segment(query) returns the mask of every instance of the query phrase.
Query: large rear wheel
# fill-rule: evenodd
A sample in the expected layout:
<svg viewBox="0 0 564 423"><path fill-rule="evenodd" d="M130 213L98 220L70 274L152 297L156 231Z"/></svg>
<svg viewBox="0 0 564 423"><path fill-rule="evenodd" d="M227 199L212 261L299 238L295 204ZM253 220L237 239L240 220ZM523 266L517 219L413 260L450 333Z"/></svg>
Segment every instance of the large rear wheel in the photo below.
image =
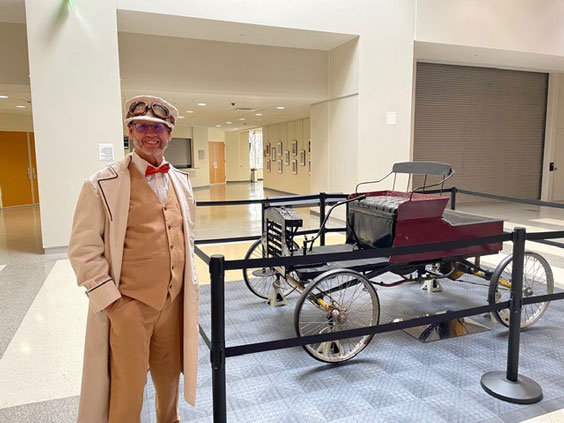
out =
<svg viewBox="0 0 564 423"><path fill-rule="evenodd" d="M294 286L289 284L283 276L273 268L248 268L243 270L243 274L244 280L248 288L257 296L263 299L268 299L274 288L274 283L278 277L280 284L284 296L289 295L295 288ZM267 257L266 256L260 239L252 244L245 256L245 260L263 258Z"/></svg>

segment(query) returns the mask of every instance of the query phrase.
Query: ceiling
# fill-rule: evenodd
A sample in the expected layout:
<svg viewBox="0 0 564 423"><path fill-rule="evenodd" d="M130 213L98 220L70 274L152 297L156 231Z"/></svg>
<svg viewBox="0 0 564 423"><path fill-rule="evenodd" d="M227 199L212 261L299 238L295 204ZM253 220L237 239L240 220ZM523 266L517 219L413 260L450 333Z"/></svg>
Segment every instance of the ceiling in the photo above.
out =
<svg viewBox="0 0 564 423"><path fill-rule="evenodd" d="M123 32L141 33L154 35L239 43L258 45L320 50L328 51L359 36L357 35L297 29L233 22L179 16L163 15L124 10L118 10L118 31Z"/></svg>

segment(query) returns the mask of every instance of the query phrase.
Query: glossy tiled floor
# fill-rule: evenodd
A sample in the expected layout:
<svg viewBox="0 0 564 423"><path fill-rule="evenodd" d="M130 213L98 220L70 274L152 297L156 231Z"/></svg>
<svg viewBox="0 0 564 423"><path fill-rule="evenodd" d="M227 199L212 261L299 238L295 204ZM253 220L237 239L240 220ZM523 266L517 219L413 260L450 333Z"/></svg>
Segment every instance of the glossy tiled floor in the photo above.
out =
<svg viewBox="0 0 564 423"><path fill-rule="evenodd" d="M0 422L70 422L76 419L77 396L79 391L87 297L76 287L74 275L65 254L44 255L41 246L39 207L0 210L0 387ZM260 231L260 205L225 207L200 207L197 212L197 239L245 235L258 235ZM459 206L461 210L505 218L507 229L525 225L528 231L564 229L564 210L558 210L501 203L495 204ZM262 184L241 183L215 186L195 191L198 201L211 200L261 198L282 195L276 191L262 190ZM556 247L532 244L527 247L541 252L552 265L557 283L564 284L564 258L561 250ZM230 258L242 258L248 247L248 243L205 246L207 254L220 253ZM564 412L559 411L533 419L534 423L564 421ZM306 227L316 227L319 217L310 214L308 209L299 209ZM198 273L202 284L207 282L207 268L198 260ZM241 280L240 275L235 272L226 276L227 280ZM523 421L524 417L520 418L513 416L511 421ZM331 242L340 242L337 235L331 238ZM508 245L503 254L511 253ZM492 257L493 264L501 258ZM553 410L547 406L544 411Z"/></svg>

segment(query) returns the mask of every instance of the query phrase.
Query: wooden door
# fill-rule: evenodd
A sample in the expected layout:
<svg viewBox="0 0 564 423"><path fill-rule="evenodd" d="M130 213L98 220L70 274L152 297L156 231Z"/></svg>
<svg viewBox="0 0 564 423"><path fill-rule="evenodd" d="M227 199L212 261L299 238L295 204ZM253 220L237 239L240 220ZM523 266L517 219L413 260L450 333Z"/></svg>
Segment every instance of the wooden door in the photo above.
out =
<svg viewBox="0 0 564 423"><path fill-rule="evenodd" d="M32 204L32 186L30 182L31 167L29 161L30 155L28 151L28 141L26 132L18 132L0 131L0 148L3 153L0 157L0 185L2 193L2 206L4 207L28 205Z"/></svg>
<svg viewBox="0 0 564 423"><path fill-rule="evenodd" d="M560 128L557 130L556 143L556 148L554 161L553 182L552 197L552 201L564 201L564 128Z"/></svg>
<svg viewBox="0 0 564 423"><path fill-rule="evenodd" d="M225 146L223 142L208 142L209 156L209 164L210 180L210 184L225 183Z"/></svg>
<svg viewBox="0 0 564 423"><path fill-rule="evenodd" d="M38 184L37 173L36 151L35 147L34 134L29 132L29 153L31 161L31 168L30 172L32 180L32 199L35 204L39 204Z"/></svg>

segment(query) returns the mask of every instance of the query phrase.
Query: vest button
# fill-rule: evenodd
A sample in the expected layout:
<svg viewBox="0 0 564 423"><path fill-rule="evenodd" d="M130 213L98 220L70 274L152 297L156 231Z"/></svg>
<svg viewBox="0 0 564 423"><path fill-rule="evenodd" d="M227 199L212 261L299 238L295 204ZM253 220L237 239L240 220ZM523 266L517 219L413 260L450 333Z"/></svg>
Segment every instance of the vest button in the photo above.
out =
<svg viewBox="0 0 564 423"><path fill-rule="evenodd" d="M172 265L171 268L171 270L174 270L174 265Z"/></svg>
<svg viewBox="0 0 564 423"><path fill-rule="evenodd" d="M173 285L171 284L170 283L169 288L171 288L172 290Z"/></svg>
<svg viewBox="0 0 564 423"><path fill-rule="evenodd" d="M167 211L167 207L162 208L165 210L163 211Z"/></svg>
<svg viewBox="0 0 564 423"><path fill-rule="evenodd" d="M170 247L171 251L173 249L173 245L171 245Z"/></svg>
<svg viewBox="0 0 564 423"><path fill-rule="evenodd" d="M168 229L170 230L171 229L171 225L168 225Z"/></svg>

